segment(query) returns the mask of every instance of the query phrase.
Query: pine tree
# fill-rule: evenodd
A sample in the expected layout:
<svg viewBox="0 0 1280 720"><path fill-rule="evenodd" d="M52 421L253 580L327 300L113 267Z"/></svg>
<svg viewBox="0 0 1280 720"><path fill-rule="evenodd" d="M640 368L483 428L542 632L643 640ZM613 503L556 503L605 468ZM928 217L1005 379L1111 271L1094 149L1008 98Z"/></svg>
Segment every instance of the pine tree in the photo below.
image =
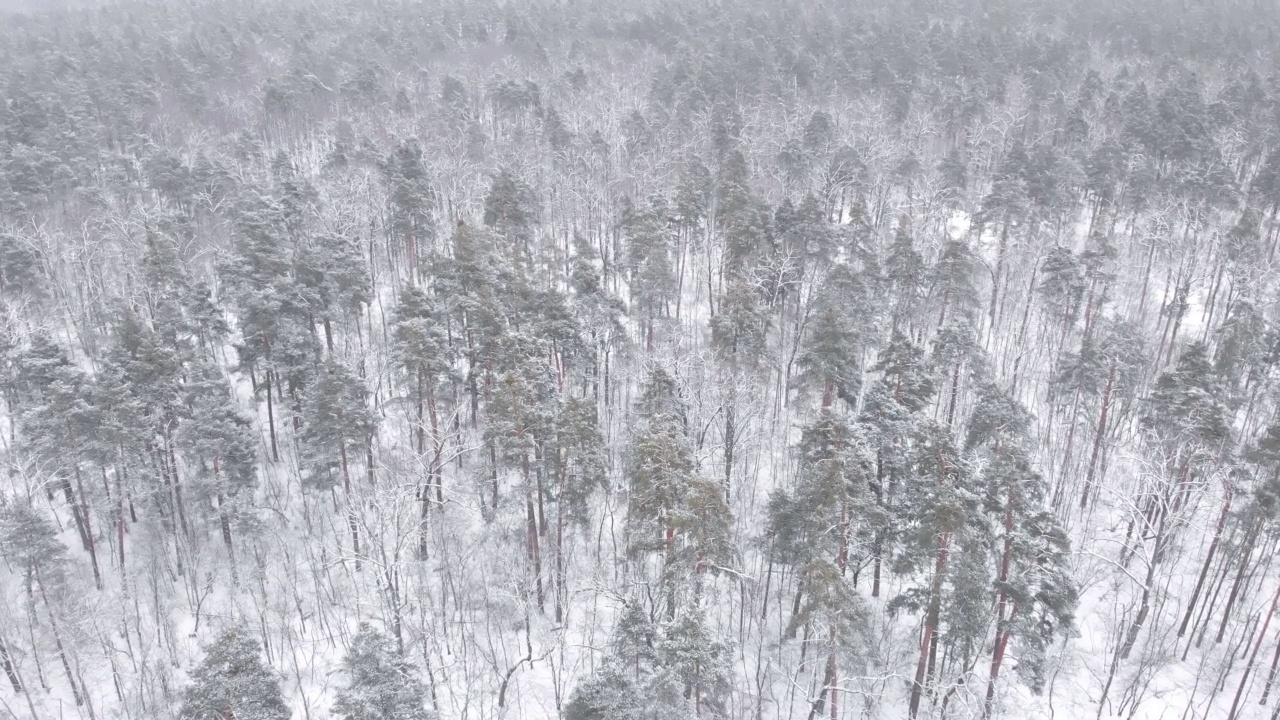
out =
<svg viewBox="0 0 1280 720"><path fill-rule="evenodd" d="M827 656L822 687L811 709L810 718L823 711L829 696L833 714L838 714L838 682L839 658L849 652L866 633L865 608L854 587L861 558L852 556L858 547L866 547L877 522L878 508L870 504L869 491L875 478L868 442L829 408L823 408L817 418L804 429L800 445L800 473L794 495L776 490L769 499L769 529L773 552L795 567L798 577L797 591L786 633L792 638L802 626L809 637L809 628L816 624L819 635L825 637ZM855 566L850 578L849 566Z"/></svg>
<svg viewBox="0 0 1280 720"><path fill-rule="evenodd" d="M933 373L928 364L921 349L902 333L895 331L889 342L879 354L877 362L872 369L882 375L880 384L888 400L901 406L909 412L919 411L929 403L936 390Z"/></svg>
<svg viewBox="0 0 1280 720"><path fill-rule="evenodd" d="M691 706L694 717L727 718L732 676L730 646L716 639L703 613L696 609L684 613L665 626L662 640L657 649L665 670L683 690L683 698Z"/></svg>
<svg viewBox="0 0 1280 720"><path fill-rule="evenodd" d="M695 610L683 613L667 622L657 623L647 616L639 603L628 601L622 609L600 669L575 688L565 708L565 717L577 720L675 720L690 717L726 718L731 678L729 646L715 637L701 612Z"/></svg>
<svg viewBox="0 0 1280 720"><path fill-rule="evenodd" d="M1233 395L1232 400L1237 404L1244 400L1244 394L1255 398L1259 383L1274 365L1277 359L1273 349L1276 345L1277 336L1275 331L1251 301L1241 299L1233 304L1225 319L1215 332L1216 340L1213 360L1214 368L1223 382Z"/></svg>
<svg viewBox="0 0 1280 720"><path fill-rule="evenodd" d="M1087 507L1096 479L1100 459L1109 428L1113 406L1120 402L1128 402L1136 391L1145 360L1138 329L1124 320L1107 320L1102 322L1094 334L1086 337L1079 352L1063 356L1053 382L1056 394L1063 398L1069 396L1089 398L1098 397L1098 418L1081 498L1081 508ZM1059 504L1060 498L1055 495L1054 504Z"/></svg>
<svg viewBox="0 0 1280 720"><path fill-rule="evenodd" d="M945 417L948 428L954 425L962 383L965 377L980 379L986 374L986 357L973 329L965 320L955 320L939 328L933 339L930 361L945 390Z"/></svg>
<svg viewBox="0 0 1280 720"><path fill-rule="evenodd" d="M257 485L257 448L259 440L251 421L233 400L231 390L216 367L204 364L193 367L191 380L187 386L188 415L178 432L178 442L189 465L197 463L196 486L206 503L213 503L225 545L230 552L233 546L232 529L237 521L244 519L244 506L250 504Z"/></svg>
<svg viewBox="0 0 1280 720"><path fill-rule="evenodd" d="M666 592L668 618L676 616L676 588L692 579L696 604L704 572L729 565L733 559L733 550L728 537L729 511L722 488L713 481L699 476L684 428L684 410L676 394L674 381L662 370L651 372L638 408L643 422L631 441L626 472L630 483L628 498L628 517L629 551L639 557L658 552L662 553L662 577Z"/></svg>
<svg viewBox="0 0 1280 720"><path fill-rule="evenodd" d="M984 386L969 423L966 447L982 471L986 495L983 504L994 532L991 536L991 556L999 558L993 585L996 596L995 633L984 712L990 714L1005 654L1012 638L1019 648L1019 675L1036 693L1042 688L1044 653L1056 637L1069 632L1078 595L1068 564L1070 550L1066 534L1056 516L1043 509L1047 486L1042 477L1032 469L1026 448L1030 443L1031 415L1018 403L995 385Z"/></svg>
<svg viewBox="0 0 1280 720"><path fill-rule="evenodd" d="M464 380L470 399L472 425L479 423L480 385L491 380L488 376L496 362L503 337L507 330L506 313L502 297L503 273L512 271L509 266L505 266L499 253L500 241L489 228L458 223L452 238L452 257L443 258L433 267L436 296L454 332L467 363L467 372Z"/></svg>
<svg viewBox="0 0 1280 720"><path fill-rule="evenodd" d="M605 664L599 671L575 687L564 708L564 720L645 720L652 717L652 698L642 697L634 681L613 664Z"/></svg>
<svg viewBox="0 0 1280 720"><path fill-rule="evenodd" d="M521 335L508 335L499 359L500 365L491 398L486 408L487 416L485 439L495 465L508 467L519 473L519 486L524 502L524 526L525 548L539 610L544 607L545 595L542 566L542 537L546 530L545 507L546 489L540 461L544 456L553 431L555 404L555 386L544 343ZM493 467L491 509L496 512L500 502L498 467Z"/></svg>
<svg viewBox="0 0 1280 720"><path fill-rule="evenodd" d="M76 706L83 706L87 689L72 668L62 628L68 623L66 603L69 598L71 576L66 547L58 540L56 527L38 511L29 500L17 499L0 507L0 555L21 573L30 619L35 622L39 608L43 607L59 660L71 689ZM0 659L12 684L17 688L18 684L7 648L0 642Z"/></svg>
<svg viewBox="0 0 1280 720"><path fill-rule="evenodd" d="M900 221L884 265L885 278L888 286L886 292L892 302L891 323L893 331L905 331L903 325L914 321L926 283L926 268L922 257L915 248L908 217L904 216Z"/></svg>
<svg viewBox="0 0 1280 720"><path fill-rule="evenodd" d="M415 139L406 139L399 142L391 153L381 163L380 167L389 190L388 205L391 235L402 244L411 281L415 281L419 270L419 260L434 239L430 205L433 195L423 160L423 150Z"/></svg>
<svg viewBox="0 0 1280 720"><path fill-rule="evenodd" d="M45 587L60 587L65 580L68 561L67 547L57 538L57 532L52 523L33 507L31 503L15 500L6 504L0 517L3 521L3 533L0 537L0 547L6 560L21 572L27 591L31 593L34 583L40 583Z"/></svg>
<svg viewBox="0 0 1280 720"><path fill-rule="evenodd" d="M716 315L709 321L712 343L732 365L741 368L751 367L760 360L765 351L771 316L770 309L762 296L762 288L746 277L734 276L728 283L719 301Z"/></svg>
<svg viewBox="0 0 1280 720"><path fill-rule="evenodd" d="M540 212L539 201L531 187L505 167L495 176L485 199L483 219L485 225L493 229L504 241L507 252L514 258L516 269L533 268L530 264L534 259L532 246L533 232Z"/></svg>
<svg viewBox="0 0 1280 720"><path fill-rule="evenodd" d="M849 561L850 546L858 532L855 524L867 516L866 498L873 476L868 444L843 418L830 409L823 409L813 422L803 429L799 450L800 472L794 494L776 490L770 499L769 534L775 538L775 545L792 564L802 566L811 559L822 558L837 564L842 576Z"/></svg>
<svg viewBox="0 0 1280 720"><path fill-rule="evenodd" d="M313 336L298 326L306 323L305 307L294 283L285 212L280 203L260 189L249 187L237 198L232 251L221 261L220 272L236 311L243 341L236 348L243 368L254 374L255 390L266 398L268 428L273 460L279 461L279 447L276 423L275 397L280 394L281 372L295 400L304 383L303 372L309 365ZM255 374L260 371L262 375L260 383Z"/></svg>
<svg viewBox="0 0 1280 720"><path fill-rule="evenodd" d="M642 321L641 331L645 339L646 347L652 347L657 319L668 314L668 306L675 298L678 284L673 260L674 240L670 231L665 205L660 197L654 197L644 206L636 207L628 201L624 206L620 226L624 243L622 268L626 271L631 300L631 313Z"/></svg>
<svg viewBox="0 0 1280 720"><path fill-rule="evenodd" d="M829 273L812 304L811 317L806 328L796 362L798 367L797 382L802 385L821 389L822 406L829 406L837 396L852 407L857 403L862 381L861 360L876 334L878 313L873 301L874 291L861 276L845 265L838 265Z"/></svg>
<svg viewBox="0 0 1280 720"><path fill-rule="evenodd" d="M555 505L555 618L560 623L568 597L566 554L567 533L573 526L586 531L592 515L592 499L608 486L608 472L607 447L600 431L595 403L585 398L561 398L555 413L553 432L546 450L547 469L552 479L551 496Z"/></svg>
<svg viewBox="0 0 1280 720"><path fill-rule="evenodd" d="M937 260L928 272L929 294L938 313L937 326L947 326L948 321L974 323L978 305L976 282L978 259L964 242L951 240L945 244Z"/></svg>
<svg viewBox="0 0 1280 720"><path fill-rule="evenodd" d="M1070 329L1078 318L1086 287L1085 275L1078 261L1068 248L1057 246L1049 252L1042 264L1040 272L1043 277L1038 289L1044 300L1048 316L1056 320L1062 329L1059 345L1063 344Z"/></svg>
<svg viewBox="0 0 1280 720"><path fill-rule="evenodd" d="M101 421L100 409L94 406L90 383L84 372L74 365L64 350L43 332L31 336L31 345L18 359L17 385L21 411L18 420L21 447L52 476L52 487L60 489L74 520L83 549L89 554L96 582L102 586L88 498L85 494L81 465L95 448L92 443L81 443L80 438L95 436Z"/></svg>
<svg viewBox="0 0 1280 720"><path fill-rule="evenodd" d="M310 236L295 255L293 274L297 281L297 291L301 298L300 306L307 312L308 325L313 325L317 319L322 323L327 351L334 353L333 319L346 320L370 301L372 288L366 258L357 240L342 234L329 232Z"/></svg>
<svg viewBox="0 0 1280 720"><path fill-rule="evenodd" d="M951 440L949 431L936 423L925 421L916 425L910 441L910 481L903 484L901 503L894 509L900 536L894 570L900 574L920 573L932 564L932 572L927 586L910 588L890 603L891 608L908 608L923 611L924 619L918 660L910 695L909 715L916 718L925 692L935 676L945 602L948 594L967 591L963 581L972 577L956 571L970 565L963 554L984 552L982 516L973 478Z"/></svg>
<svg viewBox="0 0 1280 720"><path fill-rule="evenodd" d="M414 450L418 457L426 462L427 479L418 492L421 529L418 554L425 556L427 548L428 517L432 502L444 503L443 470L446 438L442 418L442 401L446 395L446 383L456 382L452 368L454 358L443 308L434 297L410 285L402 290L393 318L393 354L397 364L403 372L404 384L413 401L412 429Z"/></svg>
<svg viewBox="0 0 1280 720"><path fill-rule="evenodd" d="M183 720L289 720L291 714L282 696L277 675L261 661L259 643L250 637L243 626L232 626L221 633L207 649L204 659L191 673L191 683L184 691L178 717Z"/></svg>
<svg viewBox="0 0 1280 720"><path fill-rule="evenodd" d="M1209 360L1207 346L1195 342L1180 355L1175 369L1161 374L1147 400L1147 411L1141 419L1141 426L1153 435L1170 466L1178 463L1183 469L1195 454L1202 453L1217 454L1232 432L1226 421L1221 401L1221 388L1216 382Z"/></svg>
<svg viewBox="0 0 1280 720"><path fill-rule="evenodd" d="M10 234L0 232L0 294L11 301L20 301L25 297L38 297L43 291L47 281L42 271L39 257L34 249L26 242Z"/></svg>
<svg viewBox="0 0 1280 720"><path fill-rule="evenodd" d="M628 524L631 551L639 555L657 551L663 553L665 581L669 589L669 600L674 600L675 567L677 547L677 515L682 512L694 481L695 469L691 452L683 433L671 418L652 418L632 442L627 473L630 481ZM668 611L674 613L674 605Z"/></svg>
<svg viewBox="0 0 1280 720"><path fill-rule="evenodd" d="M341 720L429 720L436 716L425 708L426 689L417 677L414 666L397 657L385 635L365 622L361 624L343 660L343 668L348 683L338 691L332 710Z"/></svg>

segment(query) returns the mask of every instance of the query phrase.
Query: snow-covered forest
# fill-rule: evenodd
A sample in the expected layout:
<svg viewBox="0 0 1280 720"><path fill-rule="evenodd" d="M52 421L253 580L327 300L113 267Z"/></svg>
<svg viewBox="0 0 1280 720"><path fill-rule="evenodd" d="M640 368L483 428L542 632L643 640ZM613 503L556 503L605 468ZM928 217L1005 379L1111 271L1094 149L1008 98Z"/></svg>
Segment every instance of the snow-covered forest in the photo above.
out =
<svg viewBox="0 0 1280 720"><path fill-rule="evenodd" d="M1269 0L510 0L113 0L0 5L0 717L28 720L445 720L1264 719L1280 718L1280 221L1280 7Z"/></svg>

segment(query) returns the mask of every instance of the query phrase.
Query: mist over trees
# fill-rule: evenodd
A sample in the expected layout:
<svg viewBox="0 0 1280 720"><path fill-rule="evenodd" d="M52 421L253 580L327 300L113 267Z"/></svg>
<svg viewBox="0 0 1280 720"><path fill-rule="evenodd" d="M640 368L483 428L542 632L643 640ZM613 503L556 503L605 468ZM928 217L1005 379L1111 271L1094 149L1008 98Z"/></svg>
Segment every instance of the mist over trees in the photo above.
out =
<svg viewBox="0 0 1280 720"><path fill-rule="evenodd" d="M1280 305L1280 9L1252 0L1001 0L694 3L602 0L420 3L403 0L119 0L89 4L0 4L0 704L4 717L152 720L634 720L808 718L1280 718Z"/></svg>

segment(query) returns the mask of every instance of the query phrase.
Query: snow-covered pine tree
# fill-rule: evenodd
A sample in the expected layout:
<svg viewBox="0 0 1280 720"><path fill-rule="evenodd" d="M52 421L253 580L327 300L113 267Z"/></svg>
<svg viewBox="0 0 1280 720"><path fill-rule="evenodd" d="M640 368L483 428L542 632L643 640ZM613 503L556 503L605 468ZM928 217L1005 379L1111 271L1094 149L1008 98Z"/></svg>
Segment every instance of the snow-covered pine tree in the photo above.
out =
<svg viewBox="0 0 1280 720"><path fill-rule="evenodd" d="M288 720L292 716L282 697L277 674L262 662L259 645L242 625L232 625L221 632L206 649L205 656L191 674L191 682L182 694L182 704L177 716L182 720Z"/></svg>
<svg viewBox="0 0 1280 720"><path fill-rule="evenodd" d="M332 712L342 720L430 720L437 716L426 708L427 693L413 665L396 656L389 640L383 633L366 623L362 623L352 641L343 660L343 667L346 683L336 694Z"/></svg>

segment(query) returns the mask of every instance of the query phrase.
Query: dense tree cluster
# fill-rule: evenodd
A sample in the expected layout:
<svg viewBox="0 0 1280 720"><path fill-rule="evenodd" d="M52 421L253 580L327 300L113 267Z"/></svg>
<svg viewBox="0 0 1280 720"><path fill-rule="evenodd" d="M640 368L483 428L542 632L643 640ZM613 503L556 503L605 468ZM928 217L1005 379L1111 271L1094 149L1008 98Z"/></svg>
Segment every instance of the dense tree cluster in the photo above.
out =
<svg viewBox="0 0 1280 720"><path fill-rule="evenodd" d="M1272 563L1280 536L1280 71L1280 11L1252 0L1006 0L695 3L599 0L559 3L120 0L91 7L0 12L0 451L8 482L0 489L0 707L12 717L401 720L564 717L573 720L804 717L1264 717L1278 714L1280 575Z"/></svg>

